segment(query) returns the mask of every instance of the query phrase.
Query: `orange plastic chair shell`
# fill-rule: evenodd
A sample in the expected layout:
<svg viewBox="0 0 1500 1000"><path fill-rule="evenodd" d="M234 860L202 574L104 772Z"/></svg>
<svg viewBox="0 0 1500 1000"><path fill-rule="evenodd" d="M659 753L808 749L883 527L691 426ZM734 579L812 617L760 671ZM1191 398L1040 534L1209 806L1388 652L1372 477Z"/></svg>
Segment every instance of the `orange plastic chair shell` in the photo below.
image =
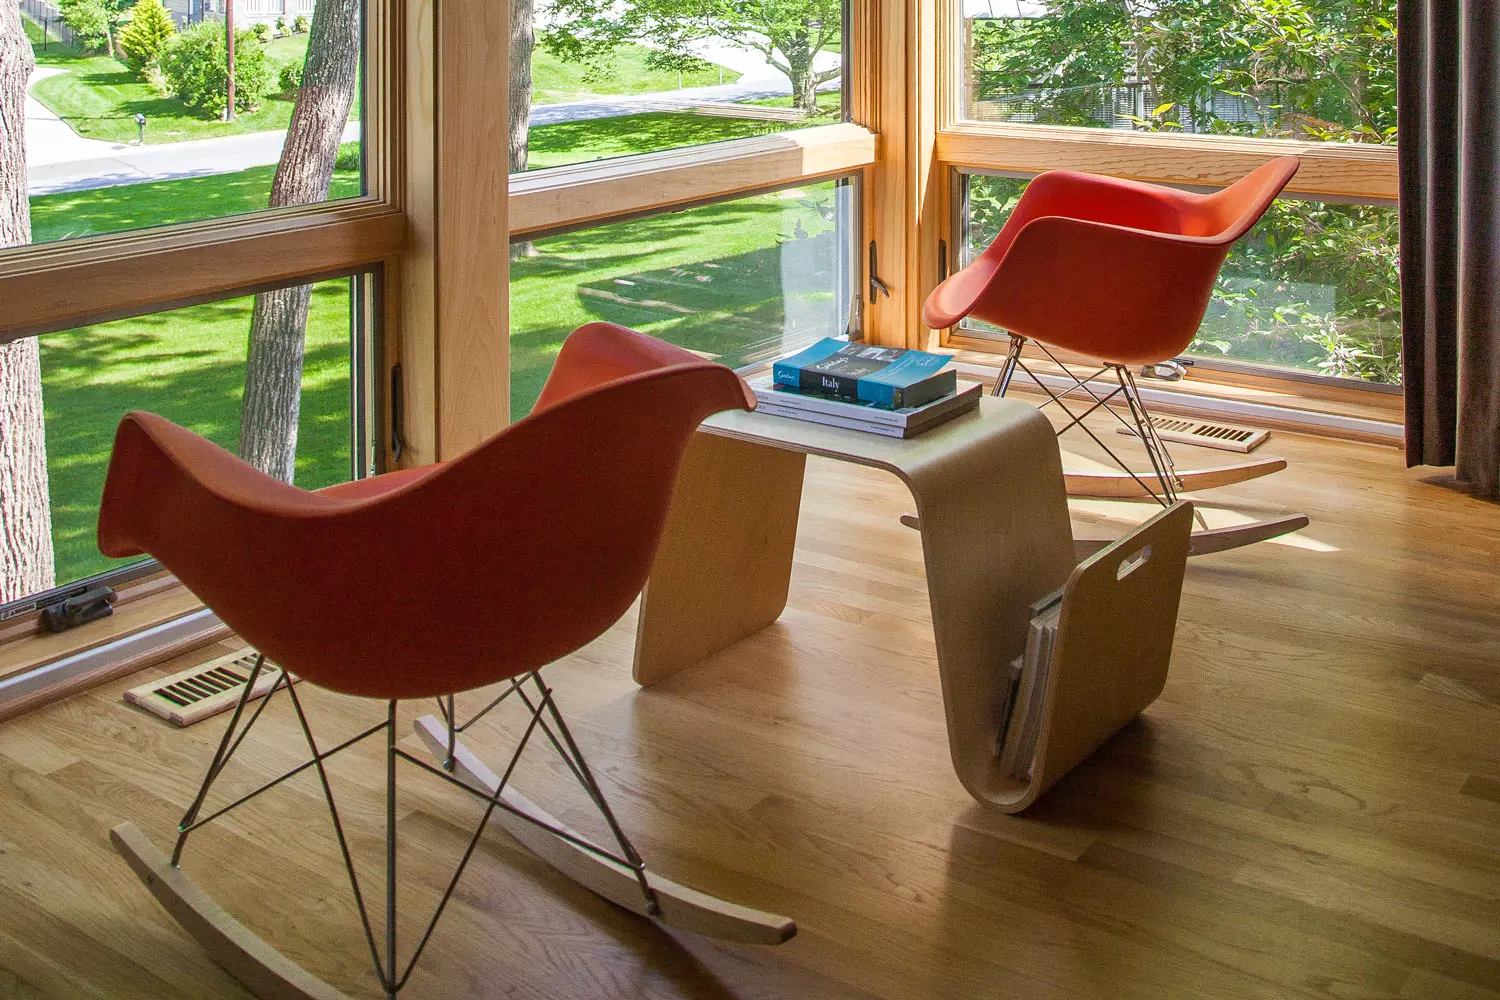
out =
<svg viewBox="0 0 1500 1000"><path fill-rule="evenodd" d="M1149 364L1173 358L1188 348L1201 323L1220 268L1231 245L1255 224L1301 166L1296 156L1282 156L1263 165L1228 188L1207 195L1085 173L1054 171L1038 175L1029 185L995 240L977 259L939 285L924 302L923 321L930 329L944 329L969 316L1019 335L1116 364Z"/></svg>
<svg viewBox="0 0 1500 1000"><path fill-rule="evenodd" d="M646 581L688 438L707 415L730 408L754 409L754 395L732 371L653 338L605 322L582 326L566 340L534 412L455 460L308 492L269 477L218 446L154 414L131 412L118 428L100 510L98 545L110 557L153 554L247 642L278 664L311 682L340 692L383 699L425 697L467 690L543 666L596 638L626 611Z"/></svg>

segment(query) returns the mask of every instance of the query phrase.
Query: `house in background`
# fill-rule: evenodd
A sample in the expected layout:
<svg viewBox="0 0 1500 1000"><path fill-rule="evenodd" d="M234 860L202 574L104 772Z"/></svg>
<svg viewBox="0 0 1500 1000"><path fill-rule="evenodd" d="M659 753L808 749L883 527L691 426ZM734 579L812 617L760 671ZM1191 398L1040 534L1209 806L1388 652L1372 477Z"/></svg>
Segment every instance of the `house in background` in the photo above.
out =
<svg viewBox="0 0 1500 1000"><path fill-rule="evenodd" d="M240 0L235 6L235 20L246 25L257 23L274 23L279 18L285 18L288 23L298 15L311 19L315 6L315 0ZM225 0L164 0L168 13L179 27L209 18L220 19L224 17Z"/></svg>

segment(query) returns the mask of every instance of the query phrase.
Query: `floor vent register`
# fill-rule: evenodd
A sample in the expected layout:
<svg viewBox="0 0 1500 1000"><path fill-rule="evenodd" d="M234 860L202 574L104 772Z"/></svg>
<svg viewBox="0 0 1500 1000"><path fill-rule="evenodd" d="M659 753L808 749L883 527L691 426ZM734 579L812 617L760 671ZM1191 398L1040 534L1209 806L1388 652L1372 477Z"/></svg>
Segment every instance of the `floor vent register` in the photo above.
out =
<svg viewBox="0 0 1500 1000"><path fill-rule="evenodd" d="M254 649L247 647L196 666L127 690L124 695L125 700L180 727L185 727L228 710L236 704L252 673L257 654ZM264 697L281 677L281 671L268 662L261 671L251 695L252 699Z"/></svg>

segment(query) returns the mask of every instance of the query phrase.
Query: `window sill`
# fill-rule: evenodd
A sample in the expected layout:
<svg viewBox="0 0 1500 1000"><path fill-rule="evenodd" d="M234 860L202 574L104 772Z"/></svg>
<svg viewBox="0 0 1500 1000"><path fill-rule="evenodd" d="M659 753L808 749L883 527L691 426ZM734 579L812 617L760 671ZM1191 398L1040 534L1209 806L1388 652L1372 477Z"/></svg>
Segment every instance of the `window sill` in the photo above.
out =
<svg viewBox="0 0 1500 1000"><path fill-rule="evenodd" d="M1187 378L1174 382L1142 379L1139 384L1149 403L1159 411L1219 419L1231 422L1398 447L1403 444L1403 400L1402 395L1279 379L1275 377L1190 369ZM993 381L1001 360L993 351L972 348L984 342L955 337L940 352L954 354L961 371ZM1026 364L1042 376L1061 374L1049 360L1027 356ZM1041 393L1020 374L1012 387L1028 394Z"/></svg>

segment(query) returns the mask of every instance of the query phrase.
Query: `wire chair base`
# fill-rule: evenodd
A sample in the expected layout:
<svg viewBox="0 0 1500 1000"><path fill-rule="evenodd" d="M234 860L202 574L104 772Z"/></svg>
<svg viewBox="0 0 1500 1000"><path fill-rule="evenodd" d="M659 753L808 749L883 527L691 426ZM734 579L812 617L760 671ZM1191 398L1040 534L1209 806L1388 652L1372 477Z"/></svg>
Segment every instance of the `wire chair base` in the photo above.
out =
<svg viewBox="0 0 1500 1000"><path fill-rule="evenodd" d="M377 979L384 994L393 1000L406 985L491 819L562 873L628 910L695 933L749 943L777 944L795 935L795 924L786 918L733 905L649 873L616 819L544 682L536 671L512 680L502 695L459 726L453 697L438 700L443 719L430 715L416 721L416 729L433 753L435 765L396 746L396 701L387 702L385 720L326 750L319 747L295 686L278 681L242 726L245 710L265 661L259 655L197 794L183 816L170 857L160 851L131 823L113 829L112 844L167 910L210 955L258 997L339 1000L345 995L300 968L233 918L184 874L179 866L190 837L198 829L309 769L318 776ZM399 961L396 802L398 760L468 791L486 804L484 812L422 934L406 961ZM376 735L383 735L386 777L385 911L380 942L359 880L325 764L328 759ZM310 753L309 760L202 816L211 788L275 696L285 688ZM616 849L601 847L555 819L508 785L524 750L539 728L596 806L616 840ZM497 776L457 739L458 734L512 695L525 703L530 717L503 773Z"/></svg>
<svg viewBox="0 0 1500 1000"><path fill-rule="evenodd" d="M1059 392L1030 370L1021 355L1028 338L1011 334L1009 348L991 394L1004 396L1019 368L1049 397L1040 408L1055 405L1067 415L1067 421L1055 431L1059 436L1075 427L1085 432L1125 474L1064 472L1068 496L1150 500L1166 507L1175 502L1180 493L1243 482L1286 469L1285 459L1271 458L1217 468L1186 471L1178 470L1148 411L1129 366L1106 363L1082 376L1041 342L1031 341L1072 381ZM1308 526L1309 518L1299 514L1211 529L1196 504L1193 516L1203 530L1195 531L1190 540L1190 556L1224 551L1277 537ZM1083 421L1100 409L1110 414L1144 447L1151 472L1138 473ZM1111 542L1111 538L1077 538L1074 545L1081 557ZM1103 391L1095 389L1093 381L1109 372L1116 383ZM1081 411L1069 406L1070 401L1083 405Z"/></svg>

